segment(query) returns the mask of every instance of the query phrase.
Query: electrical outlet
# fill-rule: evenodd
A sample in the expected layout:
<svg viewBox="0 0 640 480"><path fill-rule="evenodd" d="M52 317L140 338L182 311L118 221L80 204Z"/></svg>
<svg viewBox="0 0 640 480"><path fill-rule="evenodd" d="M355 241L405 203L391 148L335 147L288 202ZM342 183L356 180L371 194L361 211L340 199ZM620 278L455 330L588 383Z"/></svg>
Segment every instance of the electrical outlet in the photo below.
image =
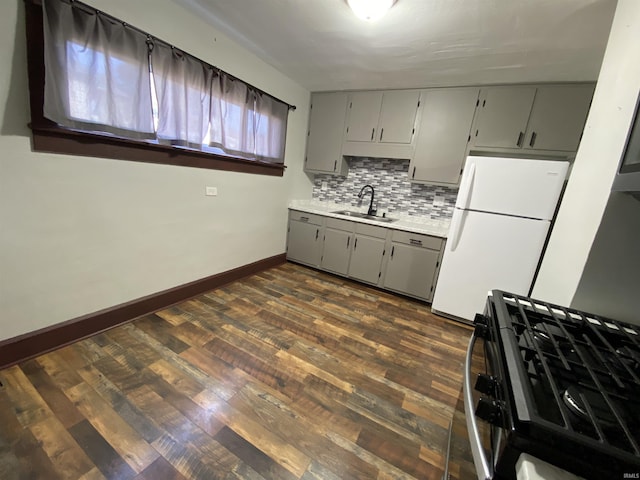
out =
<svg viewBox="0 0 640 480"><path fill-rule="evenodd" d="M444 206L444 197L436 195L434 198L433 202L433 206L437 207L442 206Z"/></svg>
<svg viewBox="0 0 640 480"><path fill-rule="evenodd" d="M208 196L217 196L218 192L216 187L207 186L205 191L205 195Z"/></svg>
<svg viewBox="0 0 640 480"><path fill-rule="evenodd" d="M327 181L322 181L321 188L322 191L326 191L328 189L328 185Z"/></svg>

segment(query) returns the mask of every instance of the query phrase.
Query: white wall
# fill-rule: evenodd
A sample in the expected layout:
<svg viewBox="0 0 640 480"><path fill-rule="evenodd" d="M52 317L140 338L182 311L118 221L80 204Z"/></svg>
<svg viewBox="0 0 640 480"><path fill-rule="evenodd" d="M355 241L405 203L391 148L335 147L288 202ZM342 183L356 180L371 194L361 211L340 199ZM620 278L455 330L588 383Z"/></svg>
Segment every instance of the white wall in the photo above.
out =
<svg viewBox="0 0 640 480"><path fill-rule="evenodd" d="M563 305L570 305L579 283L593 242L609 198L610 190L624 146L640 87L640 0L619 0L588 119L568 185L533 292L534 297Z"/></svg>
<svg viewBox="0 0 640 480"><path fill-rule="evenodd" d="M30 144L23 0L4 0L0 5L0 211L0 340L5 339L285 252L287 201L292 198L311 198L312 184L302 170L310 93L234 43L170 0L91 0L91 4L189 52L298 107L290 113L285 162L288 168L283 178L104 159L33 153ZM219 197L204 197L206 185L218 187Z"/></svg>
<svg viewBox="0 0 640 480"><path fill-rule="evenodd" d="M612 192L599 229L591 249L571 306L578 309L602 315L607 317L640 325L640 200L626 193Z"/></svg>

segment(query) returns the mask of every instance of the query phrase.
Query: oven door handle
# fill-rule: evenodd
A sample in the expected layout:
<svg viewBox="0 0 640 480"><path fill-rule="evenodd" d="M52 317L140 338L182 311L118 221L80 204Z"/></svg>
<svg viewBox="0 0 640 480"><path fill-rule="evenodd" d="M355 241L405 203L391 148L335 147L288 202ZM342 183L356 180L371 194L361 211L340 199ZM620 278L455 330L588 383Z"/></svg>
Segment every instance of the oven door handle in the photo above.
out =
<svg viewBox="0 0 640 480"><path fill-rule="evenodd" d="M491 480L492 476L488 462L483 449L475 416L475 411L473 403L471 380L471 370L473 351L475 343L477 339L475 332L470 339L465 362L463 389L464 397L465 415L472 454L478 478L482 480Z"/></svg>

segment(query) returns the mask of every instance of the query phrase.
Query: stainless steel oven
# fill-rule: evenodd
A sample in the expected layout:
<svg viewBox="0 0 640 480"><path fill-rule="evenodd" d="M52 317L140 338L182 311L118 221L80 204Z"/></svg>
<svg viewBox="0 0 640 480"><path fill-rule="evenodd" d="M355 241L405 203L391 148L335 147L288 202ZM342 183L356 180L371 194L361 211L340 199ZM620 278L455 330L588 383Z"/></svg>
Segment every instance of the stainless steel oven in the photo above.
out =
<svg viewBox="0 0 640 480"><path fill-rule="evenodd" d="M572 474L588 479L617 478L640 478L640 327L537 300L496 290L489 296L484 314L475 316L475 330L468 346L461 399L452 420L447 475L453 479L473 478L496 480L512 480L518 478L523 464L533 462L535 467L553 468L560 478L576 478ZM469 460L465 463L464 455L473 460L472 474L468 473ZM461 429L467 434L467 443L461 442Z"/></svg>

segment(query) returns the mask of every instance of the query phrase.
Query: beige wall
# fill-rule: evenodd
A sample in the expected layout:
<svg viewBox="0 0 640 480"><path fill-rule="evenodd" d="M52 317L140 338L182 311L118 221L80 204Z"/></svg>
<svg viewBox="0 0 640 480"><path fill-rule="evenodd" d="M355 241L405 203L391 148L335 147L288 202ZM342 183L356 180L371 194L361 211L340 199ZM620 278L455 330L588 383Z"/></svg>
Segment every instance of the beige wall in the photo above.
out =
<svg viewBox="0 0 640 480"><path fill-rule="evenodd" d="M0 5L0 202L0 340L5 339L285 252L287 201L292 198L310 198L313 185L302 171L310 93L228 39L170 0L92 0L91 4L185 50L299 107L289 115L285 178L31 152L30 147L23 0L5 0ZM219 197L205 197L205 186L217 186Z"/></svg>
<svg viewBox="0 0 640 480"><path fill-rule="evenodd" d="M627 137L640 87L640 0L619 0L588 119L576 159L541 268L533 292L535 297L563 305L570 305L582 276L585 265L610 195L611 186Z"/></svg>

